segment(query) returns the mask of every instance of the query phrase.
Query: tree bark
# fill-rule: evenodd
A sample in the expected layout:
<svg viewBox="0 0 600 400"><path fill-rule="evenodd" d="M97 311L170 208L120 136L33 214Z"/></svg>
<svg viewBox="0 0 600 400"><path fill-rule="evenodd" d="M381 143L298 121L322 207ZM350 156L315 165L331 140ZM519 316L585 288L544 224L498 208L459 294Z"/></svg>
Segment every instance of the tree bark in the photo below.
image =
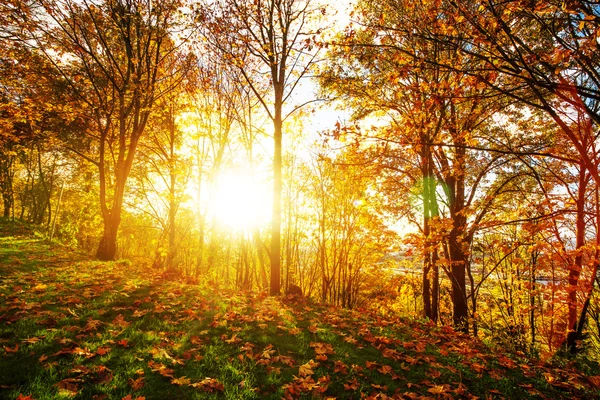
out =
<svg viewBox="0 0 600 400"><path fill-rule="evenodd" d="M280 294L281 275L281 204L282 182L282 122L283 90L283 81L279 84L275 85L275 107L274 130L274 145L273 174L274 178L273 185L272 229L271 244L271 266L270 289L270 295L276 295Z"/></svg>
<svg viewBox="0 0 600 400"><path fill-rule="evenodd" d="M111 261L115 259L117 251L117 235L120 222L120 209L119 212L105 219L103 236L100 241L96 255L96 258L101 261Z"/></svg>
<svg viewBox="0 0 600 400"><path fill-rule="evenodd" d="M585 194L587 186L586 168L582 161L580 165L578 195L576 202L576 252L574 264L570 266L567 280L568 284L567 304L568 306L568 329L566 341L566 347L572 353L576 352L578 314L577 309L577 298L579 278L583 267L583 248L585 244Z"/></svg>

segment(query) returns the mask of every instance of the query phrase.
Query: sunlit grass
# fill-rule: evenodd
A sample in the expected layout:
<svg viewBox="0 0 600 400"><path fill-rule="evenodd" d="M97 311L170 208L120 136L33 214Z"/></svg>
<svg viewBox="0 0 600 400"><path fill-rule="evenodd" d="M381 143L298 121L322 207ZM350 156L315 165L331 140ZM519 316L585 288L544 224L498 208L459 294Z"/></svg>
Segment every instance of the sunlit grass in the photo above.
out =
<svg viewBox="0 0 600 400"><path fill-rule="evenodd" d="M534 398L536 391L549 398L593 397L598 393L583 376L569 369L554 370L514 357L502 359L479 344L449 329L401 319L383 319L365 313L320 306L305 300L278 299L227 290L217 292L210 287L165 280L162 273L125 262L100 262L70 259L41 240L13 236L1 238L0 259L6 265L0 278L0 398L15 399L21 394L37 399L72 398L90 399L97 398L195 399L212 398L259 399L331 397L352 399L384 393L388 396L478 396L483 398L500 394L506 398ZM552 383L547 376L556 376L567 388Z"/></svg>

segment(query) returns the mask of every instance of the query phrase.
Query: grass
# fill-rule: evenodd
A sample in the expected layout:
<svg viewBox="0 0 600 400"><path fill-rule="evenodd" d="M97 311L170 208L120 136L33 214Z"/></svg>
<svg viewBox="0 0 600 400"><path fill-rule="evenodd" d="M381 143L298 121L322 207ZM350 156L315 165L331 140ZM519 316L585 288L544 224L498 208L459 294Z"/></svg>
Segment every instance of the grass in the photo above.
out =
<svg viewBox="0 0 600 400"><path fill-rule="evenodd" d="M8 399L26 398L39 399L73 398L80 399L193 399L216 398L239 399L328 398L346 399L395 397L400 398L598 398L600 377L585 375L574 369L552 367L507 354L499 354L449 328L401 319L384 319L375 315L314 304L306 300L267 297L261 294L237 292L213 286L193 285L166 279L161 273L127 263L90 261L49 244L29 231L26 226L0 223L0 397Z"/></svg>

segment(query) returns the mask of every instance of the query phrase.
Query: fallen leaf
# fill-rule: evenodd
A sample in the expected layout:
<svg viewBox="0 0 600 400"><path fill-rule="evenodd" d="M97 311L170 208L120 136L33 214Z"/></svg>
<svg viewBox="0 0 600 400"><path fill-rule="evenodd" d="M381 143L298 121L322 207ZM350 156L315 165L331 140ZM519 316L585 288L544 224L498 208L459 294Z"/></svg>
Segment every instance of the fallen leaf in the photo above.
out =
<svg viewBox="0 0 600 400"><path fill-rule="evenodd" d="M443 385L437 385L428 389L428 392L433 394L437 394L437 395L445 393L447 391L445 386Z"/></svg>
<svg viewBox="0 0 600 400"><path fill-rule="evenodd" d="M8 346L3 346L4 349L6 353L16 353L19 349L19 345L17 344L12 348Z"/></svg>
<svg viewBox="0 0 600 400"><path fill-rule="evenodd" d="M319 363L315 362L311 359L306 363L300 366L299 369L299 375L303 377L308 376L314 374L313 368L319 367Z"/></svg>
<svg viewBox="0 0 600 400"><path fill-rule="evenodd" d="M95 375L93 379L94 382L99 384L111 382L113 378L113 374L111 370L105 366L101 365L94 367L94 371Z"/></svg>
<svg viewBox="0 0 600 400"><path fill-rule="evenodd" d="M340 373L344 375L347 375L348 373L347 367L342 361L336 360L334 362L334 373Z"/></svg>
<svg viewBox="0 0 600 400"><path fill-rule="evenodd" d="M191 381L190 379L185 377L186 376L183 376L178 378L174 378L171 380L171 384L180 385L188 385L192 382Z"/></svg>
<svg viewBox="0 0 600 400"><path fill-rule="evenodd" d="M48 286L45 284L39 284L32 288L33 291L39 292L44 291L46 290Z"/></svg>
<svg viewBox="0 0 600 400"><path fill-rule="evenodd" d="M101 355L105 355L108 353L112 351L111 347L105 346L103 347L99 347L96 351L97 354L103 356Z"/></svg>
<svg viewBox="0 0 600 400"><path fill-rule="evenodd" d="M222 392L224 389L224 385L217 380L213 378L208 378L208 377L203 380L199 382L189 384L189 386L201 389L207 392L211 393L217 391L218 391Z"/></svg>
<svg viewBox="0 0 600 400"><path fill-rule="evenodd" d="M59 390L58 391L59 395L67 396L71 397L77 395L79 390L78 383L83 381L80 379L68 378L61 381L56 384Z"/></svg>

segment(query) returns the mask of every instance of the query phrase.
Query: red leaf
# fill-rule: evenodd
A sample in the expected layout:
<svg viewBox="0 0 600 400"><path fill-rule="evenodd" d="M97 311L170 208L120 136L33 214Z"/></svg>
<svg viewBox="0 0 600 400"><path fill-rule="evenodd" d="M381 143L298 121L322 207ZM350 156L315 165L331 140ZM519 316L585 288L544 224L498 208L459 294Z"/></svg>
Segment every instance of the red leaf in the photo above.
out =
<svg viewBox="0 0 600 400"><path fill-rule="evenodd" d="M4 349L6 353L15 353L17 352L19 348L19 344L16 344L15 347L11 348L8 346L3 346Z"/></svg>

